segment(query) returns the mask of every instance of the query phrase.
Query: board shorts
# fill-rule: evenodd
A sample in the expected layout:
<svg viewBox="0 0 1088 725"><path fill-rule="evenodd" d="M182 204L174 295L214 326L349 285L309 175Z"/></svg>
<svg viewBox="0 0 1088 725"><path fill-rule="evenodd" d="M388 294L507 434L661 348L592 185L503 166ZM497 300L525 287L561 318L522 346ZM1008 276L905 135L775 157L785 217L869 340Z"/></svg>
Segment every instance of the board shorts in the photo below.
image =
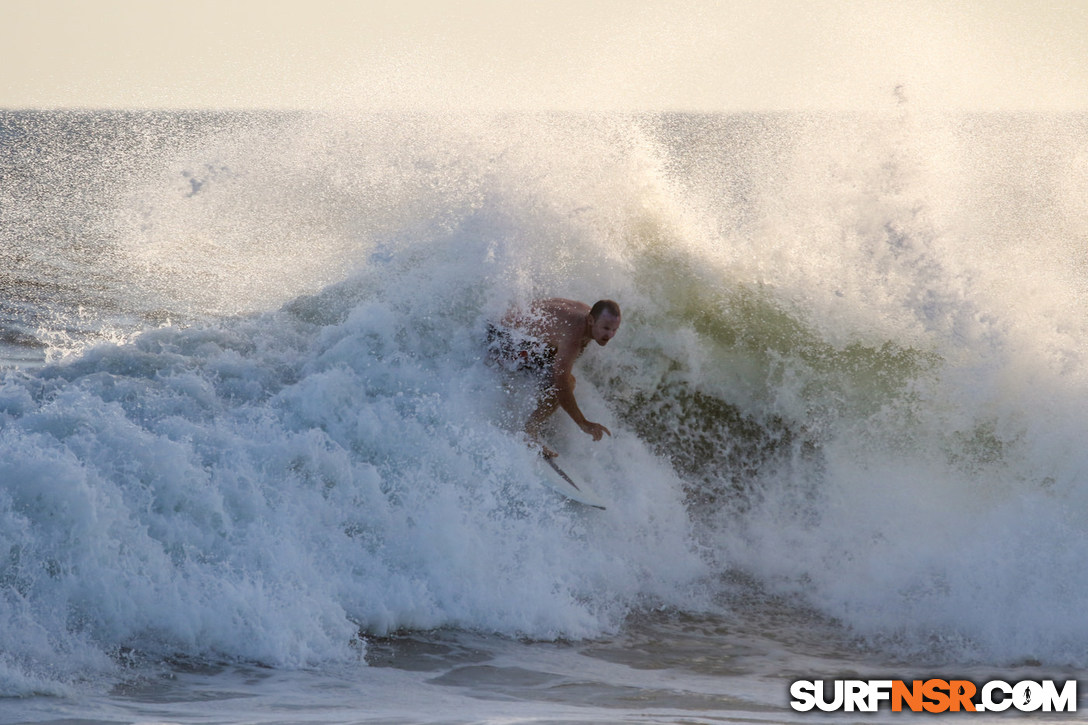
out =
<svg viewBox="0 0 1088 725"><path fill-rule="evenodd" d="M543 393L550 392L554 390L554 369L556 358L556 350L540 340L518 330L489 323L487 329L487 346L489 359L510 371L526 371L536 379L538 389Z"/></svg>

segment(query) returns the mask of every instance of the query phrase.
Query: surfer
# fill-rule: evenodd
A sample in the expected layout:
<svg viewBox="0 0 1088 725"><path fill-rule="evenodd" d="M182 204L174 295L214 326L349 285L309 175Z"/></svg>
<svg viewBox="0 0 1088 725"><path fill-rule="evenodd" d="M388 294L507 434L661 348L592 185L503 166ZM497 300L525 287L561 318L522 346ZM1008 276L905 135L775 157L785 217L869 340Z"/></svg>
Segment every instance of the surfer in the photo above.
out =
<svg viewBox="0 0 1088 725"><path fill-rule="evenodd" d="M540 430L543 424L560 406L583 431L598 441L609 431L604 425L587 420L581 411L574 396L576 380L572 373L572 366L592 340L602 347L617 333L621 320L620 306L612 300L600 300L591 307L581 302L559 298L533 301L527 313L515 308L504 316L500 326L489 325L488 332L489 359L513 370L528 370L538 379L538 405L527 421L524 429L530 440L541 446L542 454L550 458L558 454L540 441Z"/></svg>

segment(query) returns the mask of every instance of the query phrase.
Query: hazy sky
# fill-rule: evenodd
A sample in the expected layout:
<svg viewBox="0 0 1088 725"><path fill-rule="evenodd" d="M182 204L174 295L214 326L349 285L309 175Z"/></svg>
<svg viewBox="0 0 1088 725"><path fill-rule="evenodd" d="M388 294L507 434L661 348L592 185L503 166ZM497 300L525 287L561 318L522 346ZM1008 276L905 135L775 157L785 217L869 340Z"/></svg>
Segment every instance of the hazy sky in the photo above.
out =
<svg viewBox="0 0 1088 725"><path fill-rule="evenodd" d="M915 104L968 109L1088 109L1088 0L600 0L0 0L0 107L133 107L200 108L357 106L367 108L439 107L480 108L753 110L872 107L885 104L898 84Z"/></svg>

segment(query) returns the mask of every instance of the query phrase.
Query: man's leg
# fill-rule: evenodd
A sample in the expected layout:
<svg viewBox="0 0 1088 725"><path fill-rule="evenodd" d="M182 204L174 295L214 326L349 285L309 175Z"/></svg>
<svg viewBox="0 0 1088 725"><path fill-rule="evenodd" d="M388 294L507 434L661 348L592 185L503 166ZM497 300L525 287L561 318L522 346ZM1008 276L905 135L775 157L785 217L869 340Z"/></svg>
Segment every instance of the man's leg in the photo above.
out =
<svg viewBox="0 0 1088 725"><path fill-rule="evenodd" d="M554 387L549 387L542 391L537 408L530 416L525 427L525 432L533 442L541 446L542 454L546 457L550 458L558 455L555 451L544 445L540 438L541 429L546 420L552 415L559 406L559 401Z"/></svg>

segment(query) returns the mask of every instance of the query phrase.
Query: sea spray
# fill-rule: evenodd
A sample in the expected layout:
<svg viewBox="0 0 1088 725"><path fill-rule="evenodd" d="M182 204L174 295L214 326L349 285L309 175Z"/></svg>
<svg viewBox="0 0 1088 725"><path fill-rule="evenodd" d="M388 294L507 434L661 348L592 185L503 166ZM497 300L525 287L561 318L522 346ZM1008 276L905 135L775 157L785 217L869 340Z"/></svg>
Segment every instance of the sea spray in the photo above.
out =
<svg viewBox="0 0 1088 725"><path fill-rule="evenodd" d="M1040 135L1084 159L1083 119L913 119L899 110L883 117L506 115L501 117L257 115L80 115L23 125L5 162L35 183L6 193L12 259L48 250L52 266L15 265L19 328L3 340L43 351L41 364L6 372L0 390L0 669L6 694L46 691L134 660L180 656L298 666L359 656L358 642L397 630L447 627L535 638L584 638L622 630L632 612L729 610L733 601L758 610L761 596L820 611L869 644L909 658L1083 663L1086 636L1077 625L1083 422L1083 321L1074 302L1083 283L1072 250L1083 171L1046 151ZM548 434L567 460L610 504L606 513L578 510L535 482L533 457L519 439L519 385L483 363L484 326L512 305L542 295L621 301L625 326L608 349L591 348L577 366L579 404L616 435L595 444L558 414ZM987 181L1012 173L1005 138L1017 140L1016 169L1042 158L1030 198ZM1015 206L1017 223L1046 254L1036 264L1003 224ZM125 143L81 142L109 131ZM750 596L731 598L737 582L750 582Z"/></svg>
<svg viewBox="0 0 1088 725"><path fill-rule="evenodd" d="M786 244L798 252L783 281L803 286L819 315L788 307L817 332L818 344L785 359L794 400L818 415L820 483L816 496L799 497L812 483L789 469L761 479L759 505L721 526L721 543L751 570L816 604L880 647L914 658L1083 663L1084 641L1074 610L1085 595L1068 555L1082 538L1075 514L1084 489L1075 441L1083 437L1081 367L1071 363L1082 343L1068 333L1083 326L1079 315L1060 312L1077 293L1058 276L1044 294L1050 262L1013 269L1001 262L1005 249L1016 258L1027 248L981 220L979 210L992 203L1050 226L1054 215L1065 215L1060 195L989 199L972 196L971 225L952 202L963 200L962 186L950 184L946 162L980 152L1000 154L1003 133L1025 140L1042 127L1030 119L1003 119L998 137L958 135L944 124L931 128L903 119L863 137L862 162L835 139L798 152L796 179L824 178L819 195L807 192L817 207L798 206L786 219L804 220L798 230L776 224L776 234L804 235ZM859 344L886 361L874 387L865 364L846 351ZM1074 149L1083 119L1067 118L1060 137ZM811 352L832 342L831 368L813 365ZM1060 235L1029 243L1058 250L1069 247ZM820 274L805 282L798 278L810 264ZM788 187L782 193L796 200L807 198ZM973 181L974 167L956 169ZM977 130L979 120L959 121ZM1068 298L1055 303L1058 289Z"/></svg>

